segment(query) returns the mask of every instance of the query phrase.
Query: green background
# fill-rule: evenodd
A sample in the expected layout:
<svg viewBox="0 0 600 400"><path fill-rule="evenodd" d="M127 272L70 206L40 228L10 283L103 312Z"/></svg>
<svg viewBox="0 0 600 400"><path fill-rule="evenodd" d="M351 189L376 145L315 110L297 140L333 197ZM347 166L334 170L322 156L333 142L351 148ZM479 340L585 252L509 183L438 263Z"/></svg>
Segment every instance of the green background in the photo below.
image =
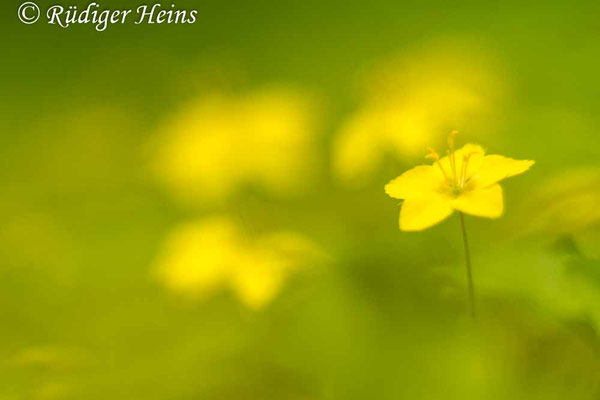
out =
<svg viewBox="0 0 600 400"><path fill-rule="evenodd" d="M11 1L1 5L0 197L0 399L449 399L594 399L600 397L600 261L582 250L572 232L518 235L530 215L524 203L541 182L566 170L599 166L600 6L597 2L550 2L284 1L177 1L176 6L199 11L194 25L118 25L97 33L91 25L62 28L45 24L23 25L17 18L18 3ZM203 302L189 303L171 295L151 278L150 269L164 236L176 224L214 212L213 208L181 206L149 176L144 148L165 116L208 88L222 87L241 92L273 83L293 84L318 94L324 103L319 173L310 192L292 199L279 199L251 189L217 210L243 204L249 216L271 227L286 227L306 234L330 255L330 261L309 273L296 275L272 303L258 311L248 310L226 291ZM537 160L533 170L505 184L507 215L500 221L468 219L480 319L475 325L468 318L458 217L422 233L404 234L397 229L398 202L384 195L383 185L414 162L390 159L365 188L349 189L335 181L328 169L332 139L339 124L360 101L354 82L356 73L378 60L446 38L492 52L511 93L491 131L495 137L486 146L501 154ZM19 363L18 355L32 348L45 349L40 361ZM100 2L106 8L133 8L140 4L124 0Z"/></svg>

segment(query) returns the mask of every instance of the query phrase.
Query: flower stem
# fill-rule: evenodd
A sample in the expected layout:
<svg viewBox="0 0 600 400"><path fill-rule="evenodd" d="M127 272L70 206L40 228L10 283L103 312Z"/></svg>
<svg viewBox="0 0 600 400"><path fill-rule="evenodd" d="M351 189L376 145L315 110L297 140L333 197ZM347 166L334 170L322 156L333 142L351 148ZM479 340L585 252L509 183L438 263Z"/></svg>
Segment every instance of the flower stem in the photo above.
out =
<svg viewBox="0 0 600 400"><path fill-rule="evenodd" d="M469 299L471 316L472 316L473 320L476 320L475 299L473 282L472 275L471 264L471 260L468 242L466 229L464 219L464 214L461 212L459 212L461 224L463 240L464 244L465 256L468 284Z"/></svg>

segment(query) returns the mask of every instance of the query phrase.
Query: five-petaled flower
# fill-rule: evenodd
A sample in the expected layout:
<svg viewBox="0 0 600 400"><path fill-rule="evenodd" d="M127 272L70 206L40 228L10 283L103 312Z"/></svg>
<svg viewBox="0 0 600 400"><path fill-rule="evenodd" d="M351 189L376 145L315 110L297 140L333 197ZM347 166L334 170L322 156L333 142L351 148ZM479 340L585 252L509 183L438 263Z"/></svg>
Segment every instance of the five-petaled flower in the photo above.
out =
<svg viewBox="0 0 600 400"><path fill-rule="evenodd" d="M391 197L404 200L400 212L399 226L402 231L419 231L435 225L457 211L480 217L497 218L503 214L503 192L498 182L506 178L520 174L528 170L535 162L530 160L517 160L499 155L485 155L484 149L480 145L468 144L455 151L454 140L457 132L453 130L448 139L448 155L441 158L431 147L426 158L434 160L434 165L421 165L407 171L387 184L384 191Z"/></svg>

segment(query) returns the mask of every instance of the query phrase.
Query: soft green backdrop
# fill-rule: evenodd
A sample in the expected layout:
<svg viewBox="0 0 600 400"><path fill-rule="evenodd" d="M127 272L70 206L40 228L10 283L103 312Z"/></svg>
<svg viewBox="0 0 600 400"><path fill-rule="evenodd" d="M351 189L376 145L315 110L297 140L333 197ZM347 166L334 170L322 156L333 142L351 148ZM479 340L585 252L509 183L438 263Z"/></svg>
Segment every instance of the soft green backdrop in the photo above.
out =
<svg viewBox="0 0 600 400"><path fill-rule="evenodd" d="M29 27L17 21L17 1L1 5L0 197L0 399L469 399L594 399L600 396L600 266L593 214L600 198L595 168L600 167L600 74L600 5L596 2L529 2L303 1L176 1L178 7L199 10L195 25L166 26L125 24L98 33L90 25L63 29L40 22ZM358 188L344 186L332 176L330 164L333 139L341 122L362 102L356 76L375 63L447 40L487 53L505 89L502 105L482 141L491 151L538 162L530 172L505 184L507 214L499 221L468 219L480 319L475 325L468 318L459 225L457 216L427 231L408 235L397 230L398 203L383 194L383 184L420 160L389 157L369 183ZM183 205L152 177L147 148L164 120L191 99L215 88L241 93L270 84L294 85L314 94L320 103L316 171L308 191L283 199L252 187L217 205ZM309 237L328 255L308 272L295 274L272 302L258 310L248 309L226 290L201 301L189 301L169 292L153 277L152 266L167 234L175 225L216 212L227 212L242 207L249 224L262 229L292 229ZM584 197L541 216L535 194L543 183L584 167L592 173L574 188L546 196L551 205L573 194ZM572 212L583 214L585 232L567 225ZM106 0L101 7L136 7L138 2ZM527 230L533 218L548 219L539 227Z"/></svg>

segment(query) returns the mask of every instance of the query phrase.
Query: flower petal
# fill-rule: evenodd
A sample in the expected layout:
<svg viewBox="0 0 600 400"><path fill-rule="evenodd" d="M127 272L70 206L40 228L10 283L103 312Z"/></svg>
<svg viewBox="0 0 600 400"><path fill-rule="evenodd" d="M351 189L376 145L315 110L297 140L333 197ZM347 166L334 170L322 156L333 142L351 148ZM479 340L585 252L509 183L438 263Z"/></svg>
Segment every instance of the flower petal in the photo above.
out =
<svg viewBox="0 0 600 400"><path fill-rule="evenodd" d="M345 183L352 184L359 184L365 182L369 176L371 176L377 168L383 156L382 140L380 135L376 134L381 130L379 115L373 112L367 112L366 111L357 114L353 117L344 125L333 143L333 154L332 165L335 175Z"/></svg>
<svg viewBox="0 0 600 400"><path fill-rule="evenodd" d="M456 150L454 154L456 162L456 177L457 179L461 177L463 173L463 161L467 156L469 160L467 165L467 169L464 173L466 179L470 178L480 167L485 157L485 150L480 145L470 144L465 144L462 148ZM449 156L445 156L440 159L440 163L451 179L454 175Z"/></svg>
<svg viewBox="0 0 600 400"><path fill-rule="evenodd" d="M432 226L440 222L449 216L453 211L451 199L437 194L433 194L425 197L406 199L403 203L400 213L399 226L402 231L420 231Z"/></svg>
<svg viewBox="0 0 600 400"><path fill-rule="evenodd" d="M245 256L232 277L231 283L232 287L242 302L247 306L254 309L258 309L264 306L274 299L281 290L285 282L287 269L289 271L291 261L277 254L270 251L254 250L249 250Z"/></svg>
<svg viewBox="0 0 600 400"><path fill-rule="evenodd" d="M499 155L489 155L484 158L479 170L473 177L474 182L477 187L487 187L504 179L510 177L520 174L528 170L536 161L530 160L517 160Z"/></svg>
<svg viewBox="0 0 600 400"><path fill-rule="evenodd" d="M481 217L496 218L500 217L503 212L503 194L502 189L499 184L494 184L494 185L484 188L468 191L462 194L453 201L453 207L458 210L468 214Z"/></svg>
<svg viewBox="0 0 600 400"><path fill-rule="evenodd" d="M419 197L427 193L433 192L444 184L444 178L439 168L429 165L422 165L413 168L405 172L401 175L388 183L385 187L385 192L391 197L401 199L405 199L411 197Z"/></svg>

